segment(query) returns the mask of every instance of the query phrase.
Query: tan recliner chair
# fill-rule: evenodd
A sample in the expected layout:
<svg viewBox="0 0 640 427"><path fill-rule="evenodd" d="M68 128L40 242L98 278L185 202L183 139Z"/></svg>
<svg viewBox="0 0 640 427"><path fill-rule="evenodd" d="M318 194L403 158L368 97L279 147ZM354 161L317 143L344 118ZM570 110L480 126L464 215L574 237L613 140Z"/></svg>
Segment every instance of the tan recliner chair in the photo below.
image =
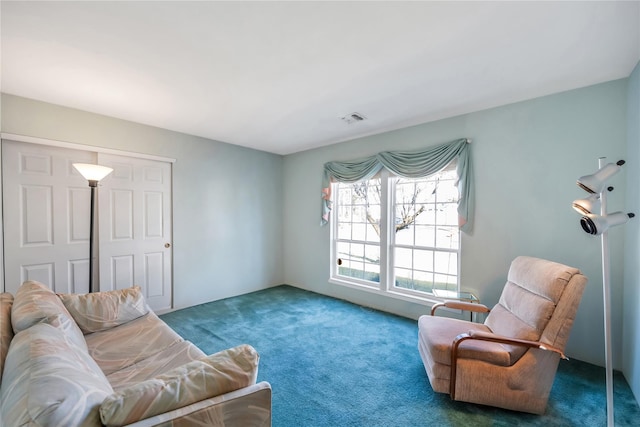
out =
<svg viewBox="0 0 640 427"><path fill-rule="evenodd" d="M587 279L579 270L558 263L530 257L518 257L511 264L507 281L497 305L490 310L481 304L448 301L433 306L431 314L419 317L419 351L432 387L436 392L449 393L452 399L538 414L544 413L560 358L565 357L563 353ZM439 306L488 313L484 324L443 317L433 316Z"/></svg>

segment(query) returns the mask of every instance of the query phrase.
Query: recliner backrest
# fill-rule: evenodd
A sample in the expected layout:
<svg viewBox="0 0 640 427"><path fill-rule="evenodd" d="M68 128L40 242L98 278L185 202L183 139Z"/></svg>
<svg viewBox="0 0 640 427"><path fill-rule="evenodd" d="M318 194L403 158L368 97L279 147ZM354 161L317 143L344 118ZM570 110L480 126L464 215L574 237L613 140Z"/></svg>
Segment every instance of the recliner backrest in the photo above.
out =
<svg viewBox="0 0 640 427"><path fill-rule="evenodd" d="M520 256L513 261L508 274L508 278L498 303L487 317L485 323L494 333L505 336L536 341L541 340L557 347L564 349L587 278L577 269L561 264L537 258ZM527 349L521 348L522 354Z"/></svg>

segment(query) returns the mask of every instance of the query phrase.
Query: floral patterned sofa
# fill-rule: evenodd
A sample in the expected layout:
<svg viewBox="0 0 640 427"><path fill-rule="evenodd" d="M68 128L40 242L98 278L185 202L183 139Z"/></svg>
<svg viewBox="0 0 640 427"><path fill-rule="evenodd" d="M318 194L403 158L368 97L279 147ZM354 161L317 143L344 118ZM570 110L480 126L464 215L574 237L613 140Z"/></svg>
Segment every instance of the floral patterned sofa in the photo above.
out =
<svg viewBox="0 0 640 427"><path fill-rule="evenodd" d="M9 293L0 294L0 425L9 426L29 425L50 426L199 426L271 426L271 387L266 381L256 384L259 356L250 345L242 345L208 356L190 342L184 340L149 309L138 287L115 291L89 294L57 294L38 282L28 281L21 286L14 297Z"/></svg>

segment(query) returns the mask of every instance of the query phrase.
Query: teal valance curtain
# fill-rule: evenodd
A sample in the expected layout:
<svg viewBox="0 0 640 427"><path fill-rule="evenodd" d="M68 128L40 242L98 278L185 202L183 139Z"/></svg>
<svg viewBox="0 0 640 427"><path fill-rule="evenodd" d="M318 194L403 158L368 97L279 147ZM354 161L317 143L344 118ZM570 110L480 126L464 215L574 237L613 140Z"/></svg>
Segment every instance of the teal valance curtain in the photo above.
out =
<svg viewBox="0 0 640 427"><path fill-rule="evenodd" d="M457 167L459 198L458 206L459 224L461 231L468 233L472 231L472 224L474 206L471 179L472 171L469 140L465 138L417 151L385 151L364 159L340 162L336 161L329 162L324 165L324 170L322 196L322 211L321 226L328 222L332 205L331 196L331 181L351 183L372 178L384 167L396 175L407 178L417 178L431 175L443 169L457 157Z"/></svg>

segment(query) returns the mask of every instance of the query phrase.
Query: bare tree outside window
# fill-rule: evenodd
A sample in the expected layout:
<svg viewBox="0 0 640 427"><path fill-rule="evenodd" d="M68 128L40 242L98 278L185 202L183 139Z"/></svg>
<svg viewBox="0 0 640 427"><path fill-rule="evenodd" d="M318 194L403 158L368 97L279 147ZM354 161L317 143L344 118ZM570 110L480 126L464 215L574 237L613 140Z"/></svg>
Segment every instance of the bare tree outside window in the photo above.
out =
<svg viewBox="0 0 640 427"><path fill-rule="evenodd" d="M366 218L368 222L373 228L378 236L380 236L380 217L373 215L372 205L378 207L381 203L381 186L378 180L375 184L370 184L370 181L365 181L352 184L352 196L353 198L352 203L355 205L362 203L366 206Z"/></svg>
<svg viewBox="0 0 640 427"><path fill-rule="evenodd" d="M426 185L412 185L412 191L405 191L400 194L396 194L396 204L399 208L396 213L395 224L395 232L406 229L413 224L418 216L424 212L427 208L424 203L428 200L433 201L440 180L436 180L432 188L427 188ZM363 181L352 184L353 204L364 204L366 207L366 216L367 220L379 236L380 234L380 218L373 215L371 205L378 207L381 203L381 184L372 185L367 181Z"/></svg>

